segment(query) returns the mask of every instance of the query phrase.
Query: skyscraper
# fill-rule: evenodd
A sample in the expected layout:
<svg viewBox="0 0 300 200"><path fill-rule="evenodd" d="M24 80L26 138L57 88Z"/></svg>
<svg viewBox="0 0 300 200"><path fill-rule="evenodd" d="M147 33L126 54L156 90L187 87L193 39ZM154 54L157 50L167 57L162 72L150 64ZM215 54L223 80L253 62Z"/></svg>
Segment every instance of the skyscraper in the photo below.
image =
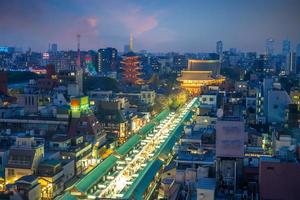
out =
<svg viewBox="0 0 300 200"><path fill-rule="evenodd" d="M288 55L290 52L290 40L283 40L282 47L282 55L284 56L288 56Z"/></svg>
<svg viewBox="0 0 300 200"><path fill-rule="evenodd" d="M273 55L274 53L274 46L275 42L274 39L270 38L266 40L266 48L265 52L266 50L266 55Z"/></svg>
<svg viewBox="0 0 300 200"><path fill-rule="evenodd" d="M300 43L298 43L296 49L296 56L299 57L300 57Z"/></svg>
<svg viewBox="0 0 300 200"><path fill-rule="evenodd" d="M298 73L296 67L296 53L294 52L289 52L287 56L286 67L286 74L294 73Z"/></svg>
<svg viewBox="0 0 300 200"><path fill-rule="evenodd" d="M124 44L124 51L123 49L124 52L122 53L127 54L129 51L130 53L130 45L126 44L125 46Z"/></svg>
<svg viewBox="0 0 300 200"><path fill-rule="evenodd" d="M216 53L218 54L219 58L219 59L222 63L223 53L223 42L221 41L217 41L216 46Z"/></svg>
<svg viewBox="0 0 300 200"><path fill-rule="evenodd" d="M117 49L113 48L107 48L103 49L99 49L98 52L98 65L97 69L98 73L105 73L111 71L116 71L116 65L117 53L118 55Z"/></svg>
<svg viewBox="0 0 300 200"><path fill-rule="evenodd" d="M51 44L51 52L56 53L58 50L58 45L56 43L52 43L54 44Z"/></svg>
<svg viewBox="0 0 300 200"><path fill-rule="evenodd" d="M300 74L300 44L299 42L296 48L296 65L297 71L296 69L297 72L295 73Z"/></svg>
<svg viewBox="0 0 300 200"><path fill-rule="evenodd" d="M216 52L220 57L222 55L223 51L223 42L221 41L217 41L216 46Z"/></svg>

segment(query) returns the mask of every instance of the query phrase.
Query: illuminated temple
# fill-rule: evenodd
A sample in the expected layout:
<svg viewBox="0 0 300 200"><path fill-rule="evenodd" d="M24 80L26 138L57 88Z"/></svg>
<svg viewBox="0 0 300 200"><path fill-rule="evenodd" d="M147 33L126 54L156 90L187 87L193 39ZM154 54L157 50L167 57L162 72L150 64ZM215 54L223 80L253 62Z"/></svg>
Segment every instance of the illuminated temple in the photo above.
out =
<svg viewBox="0 0 300 200"><path fill-rule="evenodd" d="M181 76L177 79L180 83L181 87L189 91L191 94L195 95L200 94L203 88L203 87L211 85L219 85L224 82L225 78L225 77L221 76L220 73L220 62L217 60L194 60L194 59L188 61L188 68L185 70L181 71Z"/></svg>
<svg viewBox="0 0 300 200"><path fill-rule="evenodd" d="M132 52L130 52L125 55L124 56L122 61L121 61L123 72L123 79L125 83L133 85L139 85L143 84L143 79L140 78L141 73L140 71L141 69L139 60L139 56Z"/></svg>

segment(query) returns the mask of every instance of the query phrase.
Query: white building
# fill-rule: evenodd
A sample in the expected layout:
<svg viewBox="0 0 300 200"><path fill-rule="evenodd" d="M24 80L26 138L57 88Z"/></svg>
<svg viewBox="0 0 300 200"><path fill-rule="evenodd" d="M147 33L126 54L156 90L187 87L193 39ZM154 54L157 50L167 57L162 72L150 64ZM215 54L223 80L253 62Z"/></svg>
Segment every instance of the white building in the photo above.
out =
<svg viewBox="0 0 300 200"><path fill-rule="evenodd" d="M267 95L268 100L267 111L267 121L270 123L282 123L285 121L286 111L287 107L288 109L288 105L292 103L291 99L287 92L283 90L272 90L268 91L268 97Z"/></svg>
<svg viewBox="0 0 300 200"><path fill-rule="evenodd" d="M201 178L198 183L197 186L197 200L213 200L215 199L216 181L214 178Z"/></svg>

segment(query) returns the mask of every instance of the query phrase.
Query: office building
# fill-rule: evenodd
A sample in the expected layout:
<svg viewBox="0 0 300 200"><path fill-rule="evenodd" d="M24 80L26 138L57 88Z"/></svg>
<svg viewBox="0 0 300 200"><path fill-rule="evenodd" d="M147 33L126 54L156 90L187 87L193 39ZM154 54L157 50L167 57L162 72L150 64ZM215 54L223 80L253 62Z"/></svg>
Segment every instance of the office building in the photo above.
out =
<svg viewBox="0 0 300 200"><path fill-rule="evenodd" d="M14 47L7 47L3 46L5 47L1 46L3 47L0 46L0 53L12 53L16 50L15 49Z"/></svg>
<svg viewBox="0 0 300 200"><path fill-rule="evenodd" d="M44 155L44 144L42 144L32 136L21 136L16 138L16 144L10 148L7 167L5 169L5 176L8 183L13 183L17 180L23 176L28 175L32 175L36 172L39 162L43 159Z"/></svg>
<svg viewBox="0 0 300 200"><path fill-rule="evenodd" d="M173 58L173 63L174 67L173 71L177 73L180 73L180 71L187 67L187 59L185 55L175 55Z"/></svg>
<svg viewBox="0 0 300 200"><path fill-rule="evenodd" d="M125 55L126 54L129 52L130 52L130 45L126 44L125 46L124 44L124 51L123 49Z"/></svg>
<svg viewBox="0 0 300 200"><path fill-rule="evenodd" d="M300 43L298 43L296 49L296 56L299 57L300 57Z"/></svg>
<svg viewBox="0 0 300 200"><path fill-rule="evenodd" d="M282 161L276 158L262 157L260 162L259 169L259 183L260 199L288 199L295 200L300 199L299 187L298 186L300 183L300 169L299 171L300 166L298 162L292 162Z"/></svg>
<svg viewBox="0 0 300 200"><path fill-rule="evenodd" d="M267 78L265 78L261 84L256 88L256 123L266 123L267 119L268 111L268 93L273 87L273 79Z"/></svg>
<svg viewBox="0 0 300 200"><path fill-rule="evenodd" d="M290 40L284 40L282 43L282 55L285 56L286 56L290 53L291 49L291 44Z"/></svg>
<svg viewBox="0 0 300 200"><path fill-rule="evenodd" d="M221 57L223 53L223 42L221 41L217 41L216 46L216 53Z"/></svg>
<svg viewBox="0 0 300 200"><path fill-rule="evenodd" d="M53 44L49 44L49 52L54 53L56 53L58 50L58 45L55 43L51 43Z"/></svg>
<svg viewBox="0 0 300 200"><path fill-rule="evenodd" d="M247 134L245 131L245 122L241 118L237 117L227 117L218 120L216 124L216 155L217 159L216 174L217 180L219 181L220 187L235 191L242 180L242 170L244 154L244 144L247 140Z"/></svg>
<svg viewBox="0 0 300 200"><path fill-rule="evenodd" d="M42 199L41 196L41 187L39 183L38 182L38 177L37 177L33 175L26 175L24 176L23 176L15 182L15 191L12 196L11 199L15 199L32 200L38 200Z"/></svg>
<svg viewBox="0 0 300 200"><path fill-rule="evenodd" d="M300 73L297 70L296 65L297 67L296 62L296 53L294 52L289 52L287 55L286 60L286 64L285 73L287 74L294 73L292 74Z"/></svg>
<svg viewBox="0 0 300 200"><path fill-rule="evenodd" d="M287 92L284 90L273 89L269 91L268 92L268 97L267 95L268 100L267 105L267 119L268 123L276 123L281 124L279 123L284 123L286 115L286 112L288 108L288 105L292 103L291 99Z"/></svg>
<svg viewBox="0 0 300 200"><path fill-rule="evenodd" d="M270 38L266 40L266 55L270 55L270 56L274 54L274 50L275 40L271 38Z"/></svg>
<svg viewBox="0 0 300 200"><path fill-rule="evenodd" d="M292 89L290 92L290 97L292 101L292 103L297 105L298 107L299 112L300 110L300 90L298 89Z"/></svg>
<svg viewBox="0 0 300 200"><path fill-rule="evenodd" d="M107 48L103 49L99 49L98 52L98 61L97 72L100 73L105 73L113 71L116 71L117 63L117 56L118 54L117 49L113 48Z"/></svg>

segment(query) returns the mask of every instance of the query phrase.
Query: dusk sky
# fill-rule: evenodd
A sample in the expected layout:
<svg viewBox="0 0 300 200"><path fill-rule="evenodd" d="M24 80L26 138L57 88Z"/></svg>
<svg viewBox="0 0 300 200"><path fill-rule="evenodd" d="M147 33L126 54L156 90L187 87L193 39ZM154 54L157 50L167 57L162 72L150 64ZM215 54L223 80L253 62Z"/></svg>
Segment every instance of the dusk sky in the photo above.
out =
<svg viewBox="0 0 300 200"><path fill-rule="evenodd" d="M135 50L145 49L152 52L166 52L170 51L183 52L204 52L215 51L215 44L217 40L223 40L225 50L234 47L246 51L264 51L265 40L270 37L276 40L277 53L281 47L282 40L287 38L291 40L293 49L300 40L300 0L172 0L138 0L134 1L120 0L6 0L0 0L0 46L14 46L26 49L30 47L35 51L46 51L49 43L57 43L60 50L76 49L76 33L82 34L81 44L82 49L97 49L110 46L123 50L124 44L128 43L130 33L134 33L135 43Z"/></svg>

